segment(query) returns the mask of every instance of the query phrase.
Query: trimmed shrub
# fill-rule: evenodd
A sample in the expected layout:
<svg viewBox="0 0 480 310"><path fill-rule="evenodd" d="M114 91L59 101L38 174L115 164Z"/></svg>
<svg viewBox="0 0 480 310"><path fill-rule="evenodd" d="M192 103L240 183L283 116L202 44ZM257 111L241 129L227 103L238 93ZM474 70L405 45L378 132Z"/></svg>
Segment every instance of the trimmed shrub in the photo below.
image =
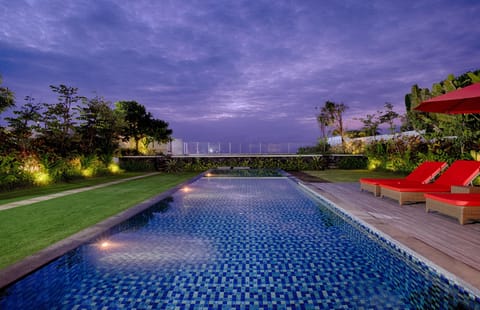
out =
<svg viewBox="0 0 480 310"><path fill-rule="evenodd" d="M327 164L327 160L324 156L268 157L193 157L175 158L169 156L165 157L127 157L120 158L120 164L121 168L130 171L153 171L155 170L169 172L178 172L182 171L201 172L219 167L249 167L253 169L280 169L293 171L302 170L322 170L326 168Z"/></svg>
<svg viewBox="0 0 480 310"><path fill-rule="evenodd" d="M368 165L368 158L361 156L347 156L341 158L338 163L338 168L343 169L366 169Z"/></svg>
<svg viewBox="0 0 480 310"><path fill-rule="evenodd" d="M149 158L136 157L134 158L122 158L120 161L120 168L127 171L155 171L155 161Z"/></svg>

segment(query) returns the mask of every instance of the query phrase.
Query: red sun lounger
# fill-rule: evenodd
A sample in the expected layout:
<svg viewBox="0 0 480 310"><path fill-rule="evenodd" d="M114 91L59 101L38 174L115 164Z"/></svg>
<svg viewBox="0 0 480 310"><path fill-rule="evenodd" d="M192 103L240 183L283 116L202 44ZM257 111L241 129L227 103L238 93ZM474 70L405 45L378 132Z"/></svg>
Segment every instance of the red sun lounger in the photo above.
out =
<svg viewBox="0 0 480 310"><path fill-rule="evenodd" d="M427 161L422 163L408 175L404 178L360 178L360 189L371 192L376 196L380 196L380 184L401 184L406 183L419 184L428 183L446 167L448 163L442 162Z"/></svg>
<svg viewBox="0 0 480 310"><path fill-rule="evenodd" d="M480 193L474 193L470 194L466 193L425 193L426 203L426 212L435 211L456 218L463 226L467 221L474 220L480 220Z"/></svg>
<svg viewBox="0 0 480 310"><path fill-rule="evenodd" d="M441 174L439 178L432 183L426 184L419 184L415 185L409 184L380 184L382 197L387 197L398 201L401 206L406 202L425 202L425 193L440 192L451 192L451 186L464 186L470 183L480 172L480 161L458 160L453 163L445 172Z"/></svg>

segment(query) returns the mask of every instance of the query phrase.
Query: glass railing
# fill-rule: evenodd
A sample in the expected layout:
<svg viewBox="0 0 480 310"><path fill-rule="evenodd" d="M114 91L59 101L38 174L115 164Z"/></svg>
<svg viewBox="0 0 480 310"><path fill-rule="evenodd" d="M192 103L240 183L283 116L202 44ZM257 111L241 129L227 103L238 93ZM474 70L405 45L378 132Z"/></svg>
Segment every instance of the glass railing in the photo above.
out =
<svg viewBox="0 0 480 310"><path fill-rule="evenodd" d="M183 155L212 155L219 154L217 155L228 154L296 154L298 149L301 147L310 146L315 143L310 142L274 143L237 143L229 142L225 143L205 142L183 142ZM178 149L177 151L173 153L178 153Z"/></svg>

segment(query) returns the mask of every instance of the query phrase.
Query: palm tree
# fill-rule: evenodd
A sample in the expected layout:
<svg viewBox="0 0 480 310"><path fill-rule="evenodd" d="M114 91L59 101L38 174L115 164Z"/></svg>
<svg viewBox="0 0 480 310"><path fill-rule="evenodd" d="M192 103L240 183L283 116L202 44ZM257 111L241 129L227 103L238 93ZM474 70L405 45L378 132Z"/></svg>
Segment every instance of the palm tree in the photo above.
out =
<svg viewBox="0 0 480 310"><path fill-rule="evenodd" d="M334 131L338 132L341 138L342 148L344 151L345 147L345 131L343 123L343 113L349 108L343 103L336 103L332 101L326 101L324 106L321 110L321 114L325 114L325 118L329 124L334 125Z"/></svg>

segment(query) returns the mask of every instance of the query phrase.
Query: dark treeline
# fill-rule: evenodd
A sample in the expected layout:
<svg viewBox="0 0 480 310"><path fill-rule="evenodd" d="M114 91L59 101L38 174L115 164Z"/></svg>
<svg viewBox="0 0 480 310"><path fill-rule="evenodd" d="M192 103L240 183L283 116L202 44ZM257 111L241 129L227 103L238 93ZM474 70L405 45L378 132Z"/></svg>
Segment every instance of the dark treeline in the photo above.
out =
<svg viewBox="0 0 480 310"><path fill-rule="evenodd" d="M156 118L142 105L134 101L120 101L114 104L99 96L89 98L79 95L77 88L64 85L52 86L51 90L57 95L57 101L53 103L37 102L34 97L27 96L22 104L17 104L14 94L7 88L0 86L0 113L10 111L12 116L3 118L8 126L0 128L0 188L16 184L45 183L108 172L112 165L113 158L119 151L120 141L134 141L136 147L129 152L137 155L140 141L147 144L155 142L164 143L171 140L172 131L167 122Z"/></svg>

